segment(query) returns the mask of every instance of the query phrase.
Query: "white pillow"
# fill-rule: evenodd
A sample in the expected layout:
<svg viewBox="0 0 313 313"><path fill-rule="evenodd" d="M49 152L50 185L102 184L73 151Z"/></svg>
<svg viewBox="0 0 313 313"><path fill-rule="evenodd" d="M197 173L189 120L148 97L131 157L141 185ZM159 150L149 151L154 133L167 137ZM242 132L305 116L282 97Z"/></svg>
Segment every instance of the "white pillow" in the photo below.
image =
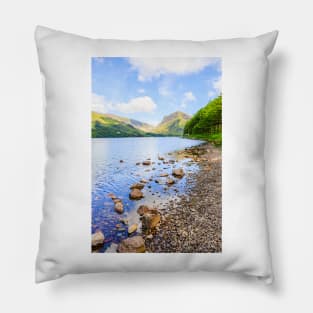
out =
<svg viewBox="0 0 313 313"><path fill-rule="evenodd" d="M58 278L66 274L111 271L231 271L259 277L270 283L272 274L266 219L264 185L264 105L267 81L268 57L274 46L278 32L273 32L253 38L206 41L202 42L158 40L137 41L90 39L37 26L36 35L40 67L43 78L46 102L46 129L48 158L46 167L45 192L39 251L36 266L36 281L41 282ZM191 153L206 153L201 156L192 155L187 151L172 153L199 142L170 136L180 135L188 116L180 113L171 115L158 127L140 124L132 119L153 124L161 123L162 116L175 111L183 111L192 115L222 93L222 125L223 133L222 156L222 189L220 166L221 148L210 145L201 150L194 148ZM192 136L201 134L217 144L220 139L221 124L212 118L212 113L203 113L214 125L194 126L185 132ZM139 180L143 181L142 191L144 198L139 201L128 199L128 187ZM135 209L144 204L156 207L158 211L150 210L141 220ZM91 139L91 126L95 137L115 137L136 136L127 138ZM183 168L185 176L173 175L173 169ZM111 198L120 197L122 205L114 203ZM150 158L151 165L142 165L143 161ZM114 253L121 252L145 251L149 253ZM101 112L91 116L91 110ZM153 202L159 198L163 205ZM165 202L176 197L175 202ZM169 178L176 182L171 186ZM91 249L91 233L94 241ZM131 120L120 119L130 116Z"/></svg>

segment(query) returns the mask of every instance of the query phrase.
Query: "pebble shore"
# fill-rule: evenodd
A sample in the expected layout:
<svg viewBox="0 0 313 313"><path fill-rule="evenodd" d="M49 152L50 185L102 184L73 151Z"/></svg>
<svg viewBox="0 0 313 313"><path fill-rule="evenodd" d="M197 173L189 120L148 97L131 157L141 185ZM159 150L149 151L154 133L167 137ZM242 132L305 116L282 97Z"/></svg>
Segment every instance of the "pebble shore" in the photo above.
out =
<svg viewBox="0 0 313 313"><path fill-rule="evenodd" d="M185 195L174 201L170 202L170 207L162 212L160 225L156 230L152 232L153 237L145 238L145 245L148 252L161 252L205 253L209 252L214 253L222 252L222 174L221 149L207 143L199 146L187 149L183 151L184 155L188 156L200 165L200 170L196 173L189 174L187 178L189 188Z"/></svg>

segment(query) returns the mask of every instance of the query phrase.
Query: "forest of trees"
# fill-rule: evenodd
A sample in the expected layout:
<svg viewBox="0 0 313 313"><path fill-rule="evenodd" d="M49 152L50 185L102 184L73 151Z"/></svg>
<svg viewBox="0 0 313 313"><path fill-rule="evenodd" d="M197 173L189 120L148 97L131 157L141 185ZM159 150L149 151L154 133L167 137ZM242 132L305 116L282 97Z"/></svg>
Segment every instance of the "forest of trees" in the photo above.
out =
<svg viewBox="0 0 313 313"><path fill-rule="evenodd" d="M184 130L184 136L192 138L203 139L208 140L216 145L222 145L222 97L221 95L211 101L204 107L199 110L186 124Z"/></svg>

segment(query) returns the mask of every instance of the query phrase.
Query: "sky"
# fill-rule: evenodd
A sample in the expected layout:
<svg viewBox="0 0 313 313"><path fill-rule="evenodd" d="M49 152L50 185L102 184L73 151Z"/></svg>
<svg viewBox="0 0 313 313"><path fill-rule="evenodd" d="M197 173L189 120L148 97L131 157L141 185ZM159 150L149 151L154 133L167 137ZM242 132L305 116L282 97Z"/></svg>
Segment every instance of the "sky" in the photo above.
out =
<svg viewBox="0 0 313 313"><path fill-rule="evenodd" d="M222 75L220 58L132 58L110 57L95 57L91 59L92 75L92 110L101 113L109 113L134 119L154 125L157 125L165 116L177 111L181 111L191 115L195 113L212 99L221 94L221 79Z"/></svg>

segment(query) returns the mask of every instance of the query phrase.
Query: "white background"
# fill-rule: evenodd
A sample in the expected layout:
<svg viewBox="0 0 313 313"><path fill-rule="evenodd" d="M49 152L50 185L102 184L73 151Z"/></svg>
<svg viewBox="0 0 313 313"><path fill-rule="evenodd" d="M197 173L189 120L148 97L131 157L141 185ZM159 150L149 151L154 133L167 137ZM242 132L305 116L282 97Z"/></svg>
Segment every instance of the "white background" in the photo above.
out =
<svg viewBox="0 0 313 313"><path fill-rule="evenodd" d="M312 18L311 1L253 1L249 0L225 1L175 0L141 1L137 0L87 1L67 0L41 1L32 0L24 1L10 0L0 4L0 113L1 159L0 178L1 220L0 235L1 253L0 282L1 292L0 311L5 312L123 312L215 312L313 312L312 300L313 254L312 157L313 110L312 95ZM267 103L266 151L267 165L267 204L273 259L276 282L271 286L266 286L257 281L233 275L195 273L181 274L98 274L66 277L60 280L38 285L34 284L34 263L37 250L43 186L44 153L43 116L41 84L33 35L34 28L38 24L91 37L132 39L187 39L202 40L231 37L252 36L276 29L280 31L277 45L271 57L271 67Z"/></svg>

